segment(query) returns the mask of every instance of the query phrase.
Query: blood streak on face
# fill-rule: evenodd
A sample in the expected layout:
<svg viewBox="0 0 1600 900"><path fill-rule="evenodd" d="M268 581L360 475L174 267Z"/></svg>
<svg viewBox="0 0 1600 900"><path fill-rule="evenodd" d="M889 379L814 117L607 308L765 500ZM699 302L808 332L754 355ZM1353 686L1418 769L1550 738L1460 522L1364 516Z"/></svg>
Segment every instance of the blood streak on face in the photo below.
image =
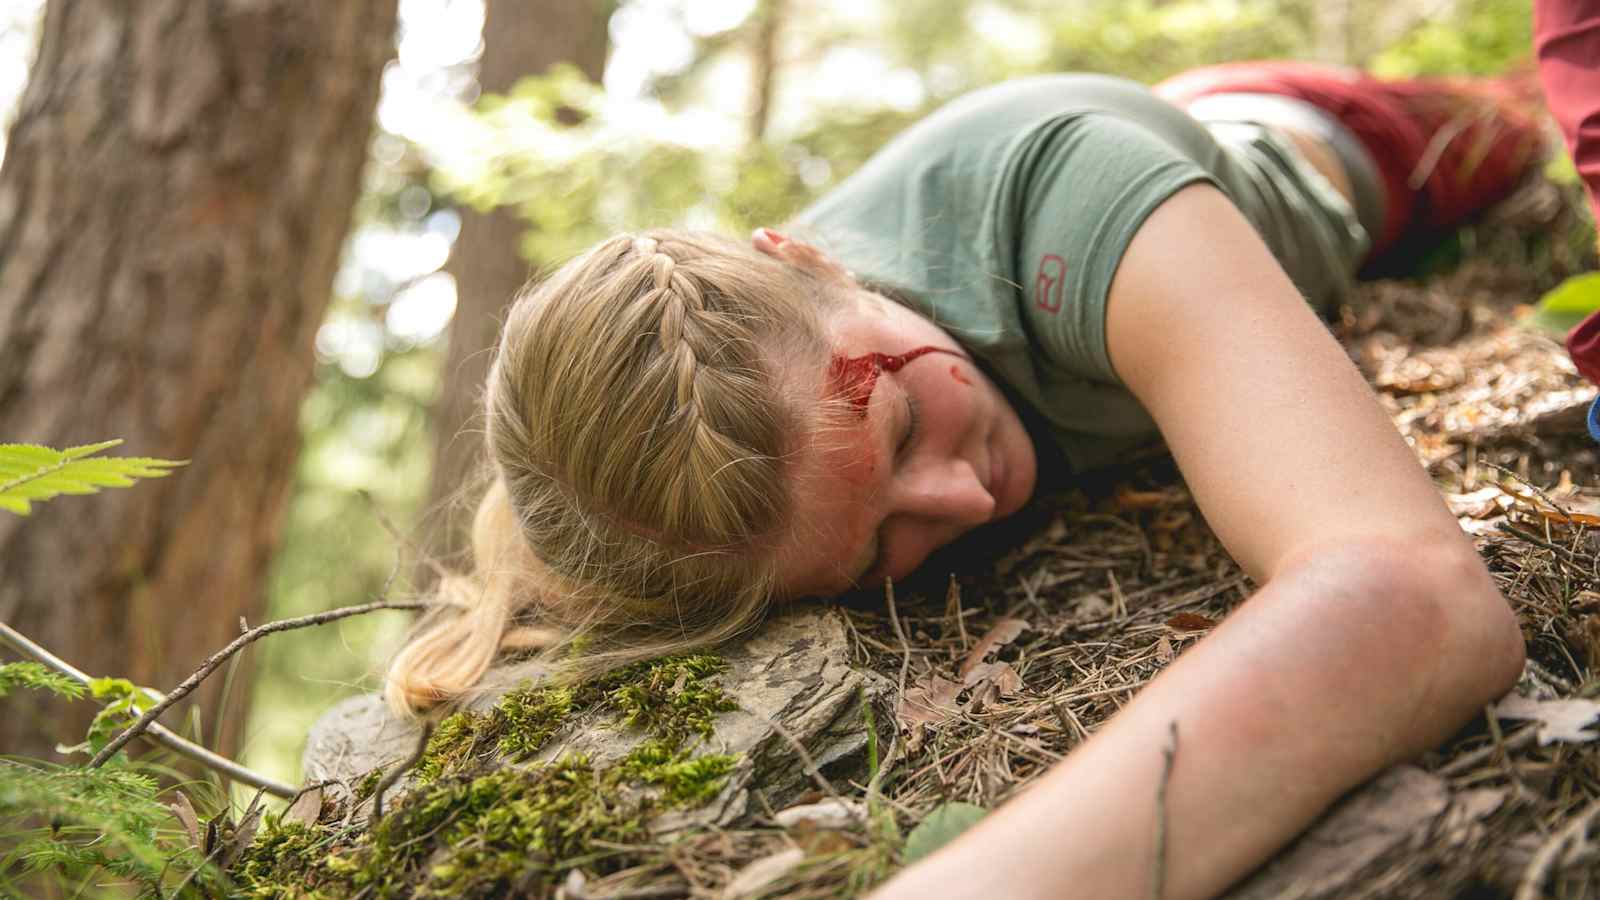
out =
<svg viewBox="0 0 1600 900"><path fill-rule="evenodd" d="M832 356L828 372L828 380L831 392L848 401L858 416L865 418L870 398L878 378L884 371L897 372L911 361L931 353L942 353L965 359L965 355L955 350L930 346L922 346L898 355L890 355L874 352L855 357L846 357L837 353ZM963 383L967 383L952 366L952 373Z"/></svg>
<svg viewBox="0 0 1600 900"><path fill-rule="evenodd" d="M951 366L949 371L953 379L962 385L971 386L972 382L962 374L957 366Z"/></svg>

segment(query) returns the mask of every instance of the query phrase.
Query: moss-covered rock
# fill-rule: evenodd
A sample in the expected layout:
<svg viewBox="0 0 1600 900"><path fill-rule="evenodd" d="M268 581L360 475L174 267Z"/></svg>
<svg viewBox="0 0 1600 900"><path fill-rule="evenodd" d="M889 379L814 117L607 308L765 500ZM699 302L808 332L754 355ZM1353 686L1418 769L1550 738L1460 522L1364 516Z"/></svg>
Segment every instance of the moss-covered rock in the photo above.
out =
<svg viewBox="0 0 1600 900"><path fill-rule="evenodd" d="M560 688L528 684L441 720L416 767L385 793L383 818L367 830L364 821L380 766L390 769L414 754L420 734L417 724L393 718L373 696L345 702L324 718L309 738L305 766L307 781L338 779L362 790L332 790L334 797L358 806L346 831L326 822L304 836L292 825L269 824L254 847L233 867L242 887L259 896L327 895L432 896L546 895L572 867L594 875L621 864L614 848L688 827L730 824L762 808L752 795L760 790L768 804L782 806L812 783L791 738L832 776L863 777L872 722L888 723L889 682L847 666L848 646L839 616L812 608L778 618L747 641L712 654L685 655L633 665L586 684Z"/></svg>

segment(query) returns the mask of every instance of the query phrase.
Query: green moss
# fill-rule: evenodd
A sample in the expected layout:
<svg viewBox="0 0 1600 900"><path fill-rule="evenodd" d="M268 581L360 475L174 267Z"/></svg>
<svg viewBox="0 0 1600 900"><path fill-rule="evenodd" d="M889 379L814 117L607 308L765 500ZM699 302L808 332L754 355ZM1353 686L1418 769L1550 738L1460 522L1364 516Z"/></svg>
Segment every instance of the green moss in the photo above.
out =
<svg viewBox="0 0 1600 900"><path fill-rule="evenodd" d="M342 876L328 868L326 863L334 833L331 829L307 826L297 822L284 823L270 816L251 845L234 865L231 874L244 896L274 898L315 898L341 896L345 881Z"/></svg>
<svg viewBox="0 0 1600 900"><path fill-rule="evenodd" d="M672 806L699 806L714 798L721 790L737 762L737 756L728 754L709 754L697 757L687 751L677 750L659 741L648 741L642 744L620 762L619 767L625 775L641 783L661 787L666 803Z"/></svg>
<svg viewBox="0 0 1600 900"><path fill-rule="evenodd" d="M465 897L547 893L566 869L578 864L595 872L622 865L606 847L638 840L651 817L668 809L699 806L714 798L724 787L738 757L726 754L695 755L688 741L713 734L716 716L737 706L713 679L727 667L718 657L698 653L637 664L578 687L525 687L506 693L488 713L458 712L440 721L414 773L413 788L393 799L390 811L365 834L345 834L333 826L270 825L231 871L246 895L265 897L369 895L375 897ZM619 762L599 769L578 753L533 766L506 764L536 754L579 713L608 714L648 738ZM378 769L364 777L356 790L360 798L369 797L383 773Z"/></svg>
<svg viewBox="0 0 1600 900"><path fill-rule="evenodd" d="M461 770L467 766L480 742L480 735L485 717L480 714L463 711L448 716L439 723L429 740L422 757L413 771L413 778L422 783L432 782L447 772Z"/></svg>
<svg viewBox="0 0 1600 900"><path fill-rule="evenodd" d="M359 802L364 801L373 795L385 772L385 767L379 766L365 774L354 788L355 799Z"/></svg>
<svg viewBox="0 0 1600 900"><path fill-rule="evenodd" d="M737 704L711 678L726 669L726 663L718 657L706 653L666 658L630 666L604 679L605 700L627 726L637 728L676 747L691 735L707 738L713 733L716 715L737 709Z"/></svg>
<svg viewBox="0 0 1600 900"><path fill-rule="evenodd" d="M566 687L516 690L501 698L492 711L490 725L498 735L497 750L500 755L513 759L520 759L535 754L553 734L562 727L573 710L574 690Z"/></svg>

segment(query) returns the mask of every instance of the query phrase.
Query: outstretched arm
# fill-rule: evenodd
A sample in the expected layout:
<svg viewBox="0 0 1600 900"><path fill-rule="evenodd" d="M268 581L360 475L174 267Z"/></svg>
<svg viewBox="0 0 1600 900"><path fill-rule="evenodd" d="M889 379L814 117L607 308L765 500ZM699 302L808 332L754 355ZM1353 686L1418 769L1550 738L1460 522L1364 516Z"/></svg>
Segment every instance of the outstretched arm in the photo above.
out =
<svg viewBox="0 0 1600 900"><path fill-rule="evenodd" d="M1156 210L1135 236L1113 282L1107 321L1109 350L1118 373L1155 417L1212 528L1263 588L1138 695L1084 746L957 841L887 884L880 897L1128 897L1148 894L1156 849L1157 797L1171 722L1181 738L1165 796L1167 898L1214 896L1290 840L1340 795L1386 766L1435 745L1514 683L1523 658L1515 620L1471 546L1346 355L1304 302L1244 218L1211 186L1184 189Z"/></svg>

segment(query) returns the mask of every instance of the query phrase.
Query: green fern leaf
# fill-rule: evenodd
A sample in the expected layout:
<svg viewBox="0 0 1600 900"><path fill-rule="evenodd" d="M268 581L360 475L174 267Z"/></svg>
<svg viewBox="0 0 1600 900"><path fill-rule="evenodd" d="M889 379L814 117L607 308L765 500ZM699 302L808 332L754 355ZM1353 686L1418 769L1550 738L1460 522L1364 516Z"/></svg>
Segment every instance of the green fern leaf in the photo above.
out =
<svg viewBox="0 0 1600 900"><path fill-rule="evenodd" d="M171 469L188 462L138 457L96 457L98 453L120 444L120 439L59 450L31 444L0 444L0 508L25 516L31 513L31 503L63 495L77 495L94 493L105 487L125 487L133 485L136 479L162 477L170 473Z"/></svg>

